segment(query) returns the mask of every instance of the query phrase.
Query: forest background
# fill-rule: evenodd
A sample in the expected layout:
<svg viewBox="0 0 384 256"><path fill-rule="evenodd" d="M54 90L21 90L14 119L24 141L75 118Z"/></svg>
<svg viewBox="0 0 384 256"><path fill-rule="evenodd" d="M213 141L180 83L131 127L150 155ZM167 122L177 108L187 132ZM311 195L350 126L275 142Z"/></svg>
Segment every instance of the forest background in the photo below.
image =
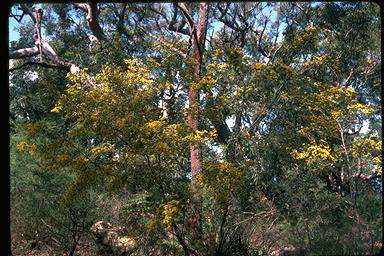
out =
<svg viewBox="0 0 384 256"><path fill-rule="evenodd" d="M382 211L381 24L380 9L377 4L365 2L280 2L177 3L130 3L16 4L9 9L9 20L20 36L9 42L10 207L12 251L14 255L32 255L38 252L47 255L282 255L289 253L299 255L354 255L379 253L382 246ZM95 223L105 232L97 233Z"/></svg>

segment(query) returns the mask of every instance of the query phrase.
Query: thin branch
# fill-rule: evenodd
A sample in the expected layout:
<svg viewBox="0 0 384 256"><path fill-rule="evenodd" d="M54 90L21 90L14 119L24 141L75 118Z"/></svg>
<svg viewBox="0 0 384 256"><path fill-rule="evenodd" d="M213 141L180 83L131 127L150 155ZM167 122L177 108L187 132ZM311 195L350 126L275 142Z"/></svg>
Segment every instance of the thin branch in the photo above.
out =
<svg viewBox="0 0 384 256"><path fill-rule="evenodd" d="M183 2L179 3L178 2L178 6L182 11L183 13L185 18L187 19L189 26L190 36L193 37L197 44L200 54L201 58L202 57L201 50L199 43L199 42L196 29L193 21L191 16L190 15L189 11L185 3Z"/></svg>
<svg viewBox="0 0 384 256"><path fill-rule="evenodd" d="M30 16L33 22L36 23L36 19L35 16L34 16L32 11L31 8L28 7L27 4L20 4L21 10L29 16Z"/></svg>
<svg viewBox="0 0 384 256"><path fill-rule="evenodd" d="M94 88L100 87L95 82L93 77L89 75L78 67L78 66L70 62L68 62L60 58L50 45L42 39L42 51L44 55L53 61L58 64L57 68L61 67L63 69L67 70L73 74L78 74L78 73L82 74L84 78L80 79L85 83L89 85ZM9 58L12 59L17 59L31 56L39 54L39 50L37 46L32 48L26 48L17 50L10 53ZM56 66L54 65L45 63L41 63L39 66L52 68ZM14 68L9 71L13 71L22 67L22 66ZM28 65L32 65L31 61L30 64L25 64L24 66Z"/></svg>
<svg viewBox="0 0 384 256"><path fill-rule="evenodd" d="M342 147L343 147L346 158L346 161L348 169L348 180L351 174L351 167L348 153L345 141L343 128L339 121L336 121L340 129L340 133L342 141ZM343 169L342 167L341 176L342 187L344 186Z"/></svg>
<svg viewBox="0 0 384 256"><path fill-rule="evenodd" d="M168 29L172 31L181 33L187 35L189 35L188 29L184 28L186 21L184 17L182 21L181 20L181 25L178 21L177 23L177 9L178 11L177 5L178 4L174 3L174 11L173 16L171 22L169 22Z"/></svg>
<svg viewBox="0 0 384 256"><path fill-rule="evenodd" d="M158 14L166 20L166 22L170 22L169 21L165 14L162 12L163 8L162 7L160 11L159 11L156 9L150 6L149 5L148 10L149 10L157 14Z"/></svg>
<svg viewBox="0 0 384 256"><path fill-rule="evenodd" d="M365 174L361 173L361 171L357 173L351 175L351 177L358 178L359 178L365 181L368 181L381 176L382 175L372 174Z"/></svg>
<svg viewBox="0 0 384 256"><path fill-rule="evenodd" d="M221 12L221 16L217 18L220 19L224 18L224 17L226 14L228 10L230 3L224 3L225 6L223 11L223 8L221 8L220 3L221 2L217 3L217 6L220 12Z"/></svg>
<svg viewBox="0 0 384 256"><path fill-rule="evenodd" d="M267 19L264 24L264 26L258 39L258 47L259 49L262 54L263 55L268 58L270 58L270 56L266 54L267 53L263 50L265 49L262 49L261 44L261 40L266 28L268 21Z"/></svg>
<svg viewBox="0 0 384 256"><path fill-rule="evenodd" d="M35 26L35 32L34 39L40 44L38 44L40 56L40 62L42 62L43 61L42 56L42 46L41 29L42 11L41 9L35 9L35 17L36 21Z"/></svg>
<svg viewBox="0 0 384 256"><path fill-rule="evenodd" d="M275 51L272 56L271 63L273 63L276 57L277 52L282 48L283 44L280 44L280 45Z"/></svg>
<svg viewBox="0 0 384 256"><path fill-rule="evenodd" d="M192 32L194 29L194 23L191 16L190 15L189 11L185 3L183 2L179 3L177 5L182 11L189 24L190 28L190 32ZM193 35L191 34L190 34L191 36Z"/></svg>
<svg viewBox="0 0 384 256"><path fill-rule="evenodd" d="M354 70L352 67L349 75L345 81L342 85L342 87L345 86L347 86L353 74Z"/></svg>
<svg viewBox="0 0 384 256"><path fill-rule="evenodd" d="M136 22L137 27L142 30L145 34L157 41L161 44L169 48L179 54L181 57L186 58L187 56L187 54L186 54L180 50L175 47L171 46L169 43L165 42L142 27Z"/></svg>
<svg viewBox="0 0 384 256"><path fill-rule="evenodd" d="M216 254L218 255L220 252L225 242L225 239L223 231L224 231L224 226L227 219L227 217L229 209L229 203L230 202L226 201L226 205L224 213L222 219L219 231L219 238L220 236L219 244L217 248L217 250Z"/></svg>
<svg viewBox="0 0 384 256"><path fill-rule="evenodd" d="M297 7L299 10L303 12L306 17L308 21L311 21L311 18L307 11L297 3L292 2L293 7Z"/></svg>
<svg viewBox="0 0 384 256"><path fill-rule="evenodd" d="M205 31L196 31L196 28L188 9L185 3L181 2L182 3L178 3L178 7L183 11L184 16L187 20L189 25L190 35L192 38L192 40L195 40L199 53L201 60L203 56L202 53L205 39L203 42L199 42L199 38L204 38L200 34L202 33L206 33L206 29ZM200 5L199 13L206 12L208 8L207 3L202 2ZM207 18L207 15L205 15L204 18ZM206 19L205 24L207 21ZM200 25L199 28L200 30Z"/></svg>
<svg viewBox="0 0 384 256"><path fill-rule="evenodd" d="M10 13L12 14L8 15L13 18L19 23L20 23L23 18L25 14L24 12L20 15Z"/></svg>
<svg viewBox="0 0 384 256"><path fill-rule="evenodd" d="M119 16L119 20L123 20L124 18L125 13L126 11L127 3L122 3L122 10Z"/></svg>
<svg viewBox="0 0 384 256"><path fill-rule="evenodd" d="M233 21L228 21L225 17L223 18L219 17L218 20L219 20L227 26L233 30L239 32L244 31L240 28L235 26L234 24L238 24L234 22L236 21L231 20Z"/></svg>

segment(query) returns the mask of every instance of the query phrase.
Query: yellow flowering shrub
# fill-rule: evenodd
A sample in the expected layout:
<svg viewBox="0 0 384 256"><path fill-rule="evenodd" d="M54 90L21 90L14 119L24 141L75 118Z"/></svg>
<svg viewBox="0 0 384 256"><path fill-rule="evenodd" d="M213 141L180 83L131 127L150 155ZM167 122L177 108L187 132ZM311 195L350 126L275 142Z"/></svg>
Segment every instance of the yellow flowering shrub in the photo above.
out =
<svg viewBox="0 0 384 256"><path fill-rule="evenodd" d="M196 131L185 136L182 140L186 142L193 142L198 143L210 141L214 141L217 136L217 134L216 130L206 131L208 130L196 130Z"/></svg>
<svg viewBox="0 0 384 256"><path fill-rule="evenodd" d="M335 157L331 154L331 150L329 146L309 146L305 151L299 152L296 150L292 151L291 155L296 159L300 160L302 159L306 159L306 163L310 164L317 161L325 161L329 160L333 163L335 161Z"/></svg>
<svg viewBox="0 0 384 256"><path fill-rule="evenodd" d="M368 171L379 174L383 173L382 172L382 141L377 139L372 135L371 135L365 138L355 138L352 144L351 151L352 149L352 156L357 157L355 158L362 157L363 157L369 161L371 161L374 168Z"/></svg>
<svg viewBox="0 0 384 256"><path fill-rule="evenodd" d="M207 161L203 163L203 172L197 177L196 182L199 187L204 187L213 192L218 202L224 202L228 199L229 193L235 191L239 189L242 172L242 170L240 167L233 163L224 160L222 161Z"/></svg>
<svg viewBox="0 0 384 256"><path fill-rule="evenodd" d="M161 204L160 207L162 209L162 213L163 221L162 219L163 224L168 225L166 226L171 225L176 216L176 215L180 209L180 201L178 200L170 200L165 204Z"/></svg>

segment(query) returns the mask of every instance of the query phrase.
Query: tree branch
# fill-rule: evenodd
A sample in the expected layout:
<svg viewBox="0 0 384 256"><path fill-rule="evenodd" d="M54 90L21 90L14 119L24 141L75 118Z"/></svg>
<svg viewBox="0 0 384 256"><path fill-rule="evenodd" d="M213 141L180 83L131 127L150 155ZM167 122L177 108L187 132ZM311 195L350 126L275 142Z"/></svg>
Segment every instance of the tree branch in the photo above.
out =
<svg viewBox="0 0 384 256"><path fill-rule="evenodd" d="M277 102L278 98L284 87L284 84L278 88L275 92L271 100L268 105L265 102L264 109L260 115L259 115L253 120L251 125L250 126L250 133L253 134L254 134L255 130L267 114L268 112L272 110L274 104Z"/></svg>
<svg viewBox="0 0 384 256"><path fill-rule="evenodd" d="M227 4L226 3L224 11L220 6L220 4L218 4L218 8L221 13L220 17L218 17L219 22L220 21L233 30L238 32L242 32L243 30L238 25L235 19L236 19L236 15L233 16L232 21L229 21L226 16L228 10L229 4Z"/></svg>
<svg viewBox="0 0 384 256"><path fill-rule="evenodd" d="M169 43L165 42L159 38L148 31L146 30L137 23L139 22L136 22L137 27L142 30L145 34L157 41L161 44L169 48L180 55L181 57L186 58L187 56L187 54L186 54L180 50L175 47L171 46Z"/></svg>
<svg viewBox="0 0 384 256"><path fill-rule="evenodd" d="M36 19L35 16L34 16L32 11L31 8L28 7L27 4L20 4L21 10L29 16L30 16L33 22L36 23Z"/></svg>
<svg viewBox="0 0 384 256"><path fill-rule="evenodd" d="M171 21L168 25L168 29L172 31L181 33L187 35L189 35L189 33L188 29L184 28L186 22L184 18L181 22L181 25L178 21L177 23L177 9L178 11L177 5L178 4L174 3L174 11L173 16Z"/></svg>
<svg viewBox="0 0 384 256"><path fill-rule="evenodd" d="M107 39L99 23L98 16L97 4L95 3L84 3L86 4L80 3L74 3L74 6L83 11L87 13L86 18L87 21L91 31L94 36L100 41Z"/></svg>
<svg viewBox="0 0 384 256"><path fill-rule="evenodd" d="M268 21L269 20L266 20L264 26L258 39L258 47L260 51L262 54L263 55L268 58L270 58L270 56L266 54L267 53L263 50L265 49L262 49L261 44L261 40L266 28Z"/></svg>
<svg viewBox="0 0 384 256"><path fill-rule="evenodd" d="M224 3L225 6L223 11L222 7L221 9L220 3L217 3L217 6L219 10L221 13L220 17L218 17L219 20L223 18L224 18L224 17L226 14L229 7L230 3Z"/></svg>
<svg viewBox="0 0 384 256"><path fill-rule="evenodd" d="M352 174L351 177L358 178L363 179L361 180L367 181L372 180L372 179L380 177L380 175L374 174L363 174L360 170L360 172Z"/></svg>
<svg viewBox="0 0 384 256"><path fill-rule="evenodd" d="M187 20L189 25L190 36L191 36L193 41L194 39L198 47L200 58L202 59L203 42L199 42L199 38L203 38L202 33L206 33L206 29L200 29L203 27L199 26L197 32L194 23L187 7L185 3L181 2L182 3L178 3L178 7L183 11L184 16ZM199 13L203 13L208 11L208 7L207 3L200 3ZM206 27L207 20L203 20L205 21L199 21L199 24L205 24ZM204 18L207 19L207 15L203 15Z"/></svg>
<svg viewBox="0 0 384 256"><path fill-rule="evenodd" d="M160 25L163 23L168 30L188 35L190 35L189 31L186 27L185 29L184 27L186 23L185 19L182 20L181 23L177 21L177 5L175 2L174 5L175 6L173 14L172 19L170 22L165 14L164 15L163 8L160 9L162 10L158 10L153 7L148 7L148 11L149 10L161 16L164 20L164 22L160 22L160 24L157 24L160 29L161 27Z"/></svg>
<svg viewBox="0 0 384 256"><path fill-rule="evenodd" d="M354 68L352 67L350 71L350 73L346 80L344 82L341 86L342 87L350 85L349 84L349 82L354 72Z"/></svg>
<svg viewBox="0 0 384 256"><path fill-rule="evenodd" d="M24 12L20 15L19 15L11 13L9 16L13 18L19 23L20 23L23 18L25 14Z"/></svg>
<svg viewBox="0 0 384 256"><path fill-rule="evenodd" d="M24 48L16 50L11 51L9 54L9 59L17 59L34 56L39 54L39 48L36 46L29 48Z"/></svg>
<svg viewBox="0 0 384 256"><path fill-rule="evenodd" d="M47 63L37 62L32 61L24 63L19 66L12 68L9 69L9 72L13 72L13 71L17 70L26 66L37 65L48 68L54 68L61 69L65 70L69 72L70 70L71 69L67 66L59 65L54 65Z"/></svg>
<svg viewBox="0 0 384 256"><path fill-rule="evenodd" d="M78 8L79 9L83 10L83 11L87 12L87 8L86 4L82 3L74 3L74 6Z"/></svg>
<svg viewBox="0 0 384 256"><path fill-rule="evenodd" d="M190 35L192 36L192 33L191 33L194 29L194 23L186 5L184 2L180 2L182 3L178 3L177 5L182 11L184 15L188 22L189 26Z"/></svg>
<svg viewBox="0 0 384 256"><path fill-rule="evenodd" d="M119 21L124 19L124 16L126 11L127 3L122 3L122 9L120 14L119 15Z"/></svg>
<svg viewBox="0 0 384 256"><path fill-rule="evenodd" d="M85 83L94 88L99 87L96 83L94 78L81 69L73 63L63 60L55 51L50 45L49 43L44 40L37 34L37 36L33 36L36 46L29 48L25 48L14 50L9 53L9 59L19 59L38 55L39 53L43 55L58 65L43 63L41 59L39 64L32 61L25 63L18 67L13 68L9 71L13 71L29 65L39 65L43 67L55 68L59 68L64 69L70 72L75 75L81 75L81 81ZM35 23L35 27L40 25L40 23L42 16L42 10L35 10L36 18L33 14L31 7L27 4L21 4L21 9L30 16ZM89 13L96 11L95 7L94 5L92 9L92 4L77 4L75 5L83 9L85 5L90 7ZM97 21L97 14L95 19L95 15L92 19ZM37 33L40 31L34 31Z"/></svg>

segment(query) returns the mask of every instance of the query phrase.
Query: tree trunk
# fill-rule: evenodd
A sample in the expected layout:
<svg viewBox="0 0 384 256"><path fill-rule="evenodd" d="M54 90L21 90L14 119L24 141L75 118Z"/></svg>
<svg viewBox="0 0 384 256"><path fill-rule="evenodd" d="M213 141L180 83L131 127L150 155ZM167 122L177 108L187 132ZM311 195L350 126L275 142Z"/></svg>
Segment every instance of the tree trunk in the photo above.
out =
<svg viewBox="0 0 384 256"><path fill-rule="evenodd" d="M190 34L192 41L192 57L195 61L195 65L194 70L195 79L199 79L201 73L201 69L202 63L204 46L206 34L208 17L208 3L200 3L199 8L199 17L197 25L197 29L194 23L185 3L179 3L178 5L180 9L181 9L189 24ZM188 123L192 133L195 133L198 129L199 91L189 85L188 99L189 97L189 107L191 111L188 114ZM201 150L199 144L195 142L191 142L189 147L190 147L191 166L192 178L191 187L193 191L197 190L195 184L197 175L201 172L202 168L201 159Z"/></svg>
<svg viewBox="0 0 384 256"><path fill-rule="evenodd" d="M201 74L202 61L207 27L208 15L208 3L200 3L199 8L199 18L196 27L185 3L178 3L178 6L182 11L187 21L188 21L190 34L192 41L192 57L194 61L194 79L198 79ZM199 90L194 88L190 84L188 94L189 102L188 123L191 132L194 133L198 130L199 119L198 121L199 99ZM190 147L191 167L192 178L191 185L191 190L196 193L196 179L198 175L202 171L201 150L199 143L191 142L189 146ZM194 212L192 218L191 223L194 229L190 234L192 246L197 243L201 246L202 231L201 218L201 202L197 199ZM190 255L191 251L186 251L186 255Z"/></svg>

